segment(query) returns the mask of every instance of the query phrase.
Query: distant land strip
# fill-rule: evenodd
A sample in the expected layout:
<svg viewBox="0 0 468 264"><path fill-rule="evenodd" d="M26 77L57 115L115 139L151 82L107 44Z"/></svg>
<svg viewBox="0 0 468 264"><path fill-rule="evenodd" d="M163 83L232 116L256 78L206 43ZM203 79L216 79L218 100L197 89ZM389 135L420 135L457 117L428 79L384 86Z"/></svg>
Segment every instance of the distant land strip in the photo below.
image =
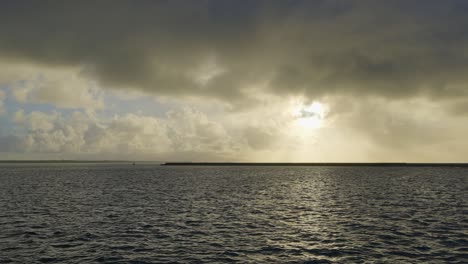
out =
<svg viewBox="0 0 468 264"><path fill-rule="evenodd" d="M165 166L324 166L347 167L468 167L468 163L384 163L362 163L324 162L302 163L287 163L283 162L279 163L268 163L260 162L262 163L248 162L167 162L160 165Z"/></svg>
<svg viewBox="0 0 468 264"><path fill-rule="evenodd" d="M121 160L123 161L113 160L0 160L0 163L130 163L133 161L129 161Z"/></svg>

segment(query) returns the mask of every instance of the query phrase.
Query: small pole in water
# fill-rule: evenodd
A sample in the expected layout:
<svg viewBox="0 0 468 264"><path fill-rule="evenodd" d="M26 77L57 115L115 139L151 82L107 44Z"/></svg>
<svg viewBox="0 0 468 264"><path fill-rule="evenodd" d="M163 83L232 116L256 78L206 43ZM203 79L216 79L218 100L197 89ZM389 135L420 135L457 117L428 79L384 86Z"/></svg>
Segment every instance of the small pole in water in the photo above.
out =
<svg viewBox="0 0 468 264"><path fill-rule="evenodd" d="M133 162L132 165L135 166L135 162Z"/></svg>

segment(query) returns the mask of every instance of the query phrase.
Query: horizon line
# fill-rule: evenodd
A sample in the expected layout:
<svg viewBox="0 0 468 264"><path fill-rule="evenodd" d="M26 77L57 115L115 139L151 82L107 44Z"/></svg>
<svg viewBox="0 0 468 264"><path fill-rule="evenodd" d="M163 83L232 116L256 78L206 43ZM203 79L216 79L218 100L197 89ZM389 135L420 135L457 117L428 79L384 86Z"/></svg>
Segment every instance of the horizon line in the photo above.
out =
<svg viewBox="0 0 468 264"><path fill-rule="evenodd" d="M364 166L383 167L387 167L391 166L396 167L468 167L468 163L444 162L377 162L167 162L160 164L163 166L344 166Z"/></svg>
<svg viewBox="0 0 468 264"><path fill-rule="evenodd" d="M468 162L193 162L189 161L177 162L172 162L152 160L82 160L52 159L46 160L0 160L0 163L76 163L136 163L140 162L147 163L157 163L162 166L334 166L339 167L352 166L391 167L468 167Z"/></svg>

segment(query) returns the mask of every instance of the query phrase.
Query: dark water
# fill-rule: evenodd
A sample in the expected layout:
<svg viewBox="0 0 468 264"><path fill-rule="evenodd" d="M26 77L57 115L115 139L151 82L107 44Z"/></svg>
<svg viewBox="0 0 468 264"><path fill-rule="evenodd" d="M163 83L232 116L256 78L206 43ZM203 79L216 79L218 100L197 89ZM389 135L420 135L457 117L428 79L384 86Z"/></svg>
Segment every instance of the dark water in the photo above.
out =
<svg viewBox="0 0 468 264"><path fill-rule="evenodd" d="M114 165L1 165L0 170L0 263L221 263L225 262L260 263L468 263L468 168L392 168L300 167L174 167Z"/></svg>

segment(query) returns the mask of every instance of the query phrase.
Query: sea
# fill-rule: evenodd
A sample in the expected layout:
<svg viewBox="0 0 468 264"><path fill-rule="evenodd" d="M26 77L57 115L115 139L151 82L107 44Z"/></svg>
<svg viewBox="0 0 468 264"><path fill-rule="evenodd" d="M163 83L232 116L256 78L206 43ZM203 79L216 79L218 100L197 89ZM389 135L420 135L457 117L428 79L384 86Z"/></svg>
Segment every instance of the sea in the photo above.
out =
<svg viewBox="0 0 468 264"><path fill-rule="evenodd" d="M394 167L320 167L204 166L160 166L156 164L105 163L101 164L0 164L0 263L468 263L468 168Z"/></svg>

